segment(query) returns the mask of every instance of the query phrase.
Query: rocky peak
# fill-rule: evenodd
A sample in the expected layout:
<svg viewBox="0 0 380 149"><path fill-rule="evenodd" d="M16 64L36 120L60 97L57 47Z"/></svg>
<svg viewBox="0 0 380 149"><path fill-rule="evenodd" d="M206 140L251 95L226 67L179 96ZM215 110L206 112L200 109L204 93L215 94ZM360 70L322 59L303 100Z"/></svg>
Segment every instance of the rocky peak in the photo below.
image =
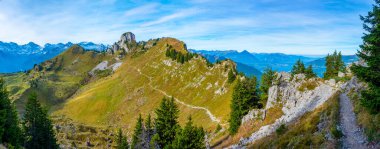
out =
<svg viewBox="0 0 380 149"><path fill-rule="evenodd" d="M121 35L120 40L112 45L107 51L107 52L112 53L116 53L116 51L120 50L124 50L125 53L126 51L126 53L130 51L131 50L129 45L137 43L136 42L135 35L131 32L126 32Z"/></svg>
<svg viewBox="0 0 380 149"><path fill-rule="evenodd" d="M135 43L136 42L135 37L135 35L131 32L127 32L123 34L122 34L120 38L120 42L123 43Z"/></svg>

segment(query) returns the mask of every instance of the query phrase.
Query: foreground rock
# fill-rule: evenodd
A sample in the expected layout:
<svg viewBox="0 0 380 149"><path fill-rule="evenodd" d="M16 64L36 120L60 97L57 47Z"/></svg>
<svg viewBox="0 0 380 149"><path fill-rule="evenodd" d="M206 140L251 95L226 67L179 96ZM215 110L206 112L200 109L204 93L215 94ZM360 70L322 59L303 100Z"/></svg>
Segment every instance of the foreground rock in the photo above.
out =
<svg viewBox="0 0 380 149"><path fill-rule="evenodd" d="M256 140L260 139L269 135L275 132L278 127L283 124L288 124L297 119L308 111L312 111L321 105L331 97L339 91L340 83L336 83L332 80L326 81L316 78L306 79L303 74L298 74L293 77L292 78L290 74L283 72L277 73L277 77L272 86L269 90L268 96L268 100L266 105L265 110L267 110L275 105L282 106L282 110L284 114L272 124L261 127L259 130L251 134L251 136L247 138L242 138L239 143L232 146L229 148L241 148L248 144L252 143ZM251 118L255 118L256 117L249 114L256 113L251 111L248 115L243 118L243 122L247 121Z"/></svg>

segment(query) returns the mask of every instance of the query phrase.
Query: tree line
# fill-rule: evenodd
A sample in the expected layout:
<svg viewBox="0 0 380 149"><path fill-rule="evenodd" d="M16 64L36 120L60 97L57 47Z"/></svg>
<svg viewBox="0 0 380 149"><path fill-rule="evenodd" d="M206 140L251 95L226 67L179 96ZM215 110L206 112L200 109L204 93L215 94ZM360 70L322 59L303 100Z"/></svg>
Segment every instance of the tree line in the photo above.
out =
<svg viewBox="0 0 380 149"><path fill-rule="evenodd" d="M291 71L291 75L294 76L296 74L305 74L305 77L308 78L316 77L317 76L313 71L312 65L309 65L306 69L304 64L300 59L298 60L297 60L295 64L293 66Z"/></svg>
<svg viewBox="0 0 380 149"><path fill-rule="evenodd" d="M137 120L132 137L132 140L129 146L126 136L123 135L120 129L116 141L118 149L126 149L130 148L132 149L149 148L160 149L158 148L173 149L183 149L206 148L205 143L205 136L206 134L202 127L198 127L194 126L191 116L189 116L186 124L183 128L179 125L178 121L179 111L177 106L175 103L174 98L168 98L164 97L161 102L159 107L155 111L156 116L153 120L149 114L145 121L140 114Z"/></svg>
<svg viewBox="0 0 380 149"><path fill-rule="evenodd" d="M182 53L177 51L170 46L169 47L166 51L166 53L165 53L167 57L169 57L173 60L178 62L179 63L184 64L184 63L189 61L190 60L195 56L196 56L196 54L188 52L185 54Z"/></svg>
<svg viewBox="0 0 380 149"><path fill-rule="evenodd" d="M25 113L22 121L19 120L17 112L14 104L10 101L8 93L6 89L4 80L1 77L0 82L0 139L0 143L4 145L8 148L12 148L41 149L54 149L59 148L55 135L53 128L52 122L48 116L47 110L41 106L39 102L35 93L30 94L25 106Z"/></svg>

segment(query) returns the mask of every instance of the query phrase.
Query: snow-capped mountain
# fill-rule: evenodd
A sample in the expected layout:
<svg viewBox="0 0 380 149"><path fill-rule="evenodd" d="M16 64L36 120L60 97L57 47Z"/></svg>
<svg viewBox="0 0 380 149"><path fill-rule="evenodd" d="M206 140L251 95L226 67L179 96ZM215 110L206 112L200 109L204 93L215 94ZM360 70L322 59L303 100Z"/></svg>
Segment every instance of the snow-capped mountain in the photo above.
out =
<svg viewBox="0 0 380 149"><path fill-rule="evenodd" d="M48 43L42 46L32 42L22 45L12 42L4 42L0 41L0 61L3 65L0 65L0 73L8 73L22 71L27 70L32 68L34 64L37 64L52 58L59 54L74 44L70 42L66 43L62 43L52 44ZM76 44L81 45L84 49L88 50L105 51L108 46L103 44L96 44L92 42L81 42Z"/></svg>

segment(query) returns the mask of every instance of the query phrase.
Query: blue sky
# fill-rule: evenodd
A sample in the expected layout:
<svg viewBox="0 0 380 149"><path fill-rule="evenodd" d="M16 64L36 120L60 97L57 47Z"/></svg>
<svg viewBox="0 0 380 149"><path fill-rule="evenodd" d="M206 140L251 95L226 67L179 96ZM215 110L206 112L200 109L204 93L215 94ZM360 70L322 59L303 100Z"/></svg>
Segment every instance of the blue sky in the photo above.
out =
<svg viewBox="0 0 380 149"><path fill-rule="evenodd" d="M41 44L47 43L92 41L98 43L111 44L119 39L120 35L124 32L131 31L136 34L137 40L147 40L151 38L166 37L174 37L186 42L189 48L213 50L247 50L251 52L278 52L292 54L300 54L313 55L326 54L334 50L341 50L343 54L354 54L359 48L363 32L362 23L359 18L360 14L366 14L371 8L372 0L190 0L186 1L170 0L155 1L141 0L58 0L0 0L0 41L13 42L23 44L31 41Z"/></svg>

